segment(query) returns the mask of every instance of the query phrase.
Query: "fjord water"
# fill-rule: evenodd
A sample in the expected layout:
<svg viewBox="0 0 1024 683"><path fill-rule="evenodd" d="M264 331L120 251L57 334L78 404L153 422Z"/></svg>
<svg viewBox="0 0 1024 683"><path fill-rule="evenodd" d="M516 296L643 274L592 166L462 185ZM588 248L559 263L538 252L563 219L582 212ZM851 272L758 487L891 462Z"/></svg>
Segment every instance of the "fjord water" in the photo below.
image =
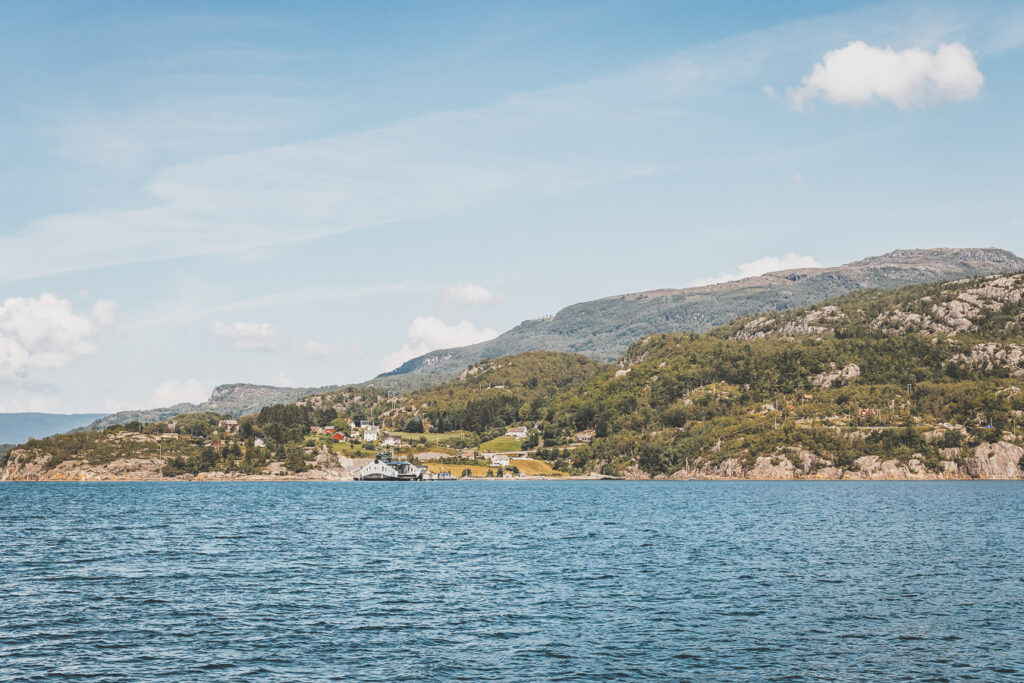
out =
<svg viewBox="0 0 1024 683"><path fill-rule="evenodd" d="M1017 483L823 482L441 482L417 484L229 483L0 484L0 680L577 680L614 678L696 680L1019 680L1024 678L1024 487Z"/></svg>

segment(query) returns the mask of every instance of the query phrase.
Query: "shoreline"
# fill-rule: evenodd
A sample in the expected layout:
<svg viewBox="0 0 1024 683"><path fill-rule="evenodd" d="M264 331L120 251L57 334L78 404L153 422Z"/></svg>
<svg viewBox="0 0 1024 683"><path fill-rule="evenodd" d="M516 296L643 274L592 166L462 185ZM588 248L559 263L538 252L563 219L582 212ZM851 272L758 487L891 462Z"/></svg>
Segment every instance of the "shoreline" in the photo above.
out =
<svg viewBox="0 0 1024 683"><path fill-rule="evenodd" d="M362 481L351 479L323 479L278 477L268 478L209 478L188 480L172 478L110 479L58 479L49 478L0 480L0 484L53 483L87 484L100 483L164 483L187 484L256 483L299 483L322 484L388 483L401 484L425 484L457 482L487 482L509 484L543 481L564 482L645 482L668 483L727 482L776 482L785 483L818 482L871 483L886 482L909 482L932 483L957 482L1024 482L1023 478L970 478L919 478L765 478L725 477L711 477L687 479L659 478L630 478L606 476L567 476L563 477L534 477L510 479L488 478L484 477L443 480L434 480L399 482Z"/></svg>

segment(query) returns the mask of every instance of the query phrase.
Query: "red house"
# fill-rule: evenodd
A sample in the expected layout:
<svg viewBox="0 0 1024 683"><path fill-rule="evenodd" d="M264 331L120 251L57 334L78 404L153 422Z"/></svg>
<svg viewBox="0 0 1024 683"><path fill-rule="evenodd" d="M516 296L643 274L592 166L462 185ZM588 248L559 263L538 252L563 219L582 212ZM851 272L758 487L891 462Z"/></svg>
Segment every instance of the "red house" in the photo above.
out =
<svg viewBox="0 0 1024 683"><path fill-rule="evenodd" d="M346 437L343 433L337 432L332 435L332 438L336 441L340 442L344 442Z"/></svg>

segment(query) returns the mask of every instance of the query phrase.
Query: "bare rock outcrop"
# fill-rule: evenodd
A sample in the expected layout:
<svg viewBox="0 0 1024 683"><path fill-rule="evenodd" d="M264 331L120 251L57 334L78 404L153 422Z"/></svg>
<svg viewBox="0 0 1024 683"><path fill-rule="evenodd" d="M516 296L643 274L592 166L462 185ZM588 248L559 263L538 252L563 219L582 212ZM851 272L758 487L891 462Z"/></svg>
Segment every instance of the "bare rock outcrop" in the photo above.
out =
<svg viewBox="0 0 1024 683"><path fill-rule="evenodd" d="M954 336L959 333L976 329L976 320L991 312L1002 310L1005 306L1018 304L1024 295L1024 275L1000 275L987 278L979 285L960 292L953 299L933 303L925 313L917 312L932 301L931 297L923 297L909 307L915 310L898 309L880 314L872 323L874 328L890 334L902 334L917 332ZM948 283L947 288L959 286L960 282Z"/></svg>
<svg viewBox="0 0 1024 683"><path fill-rule="evenodd" d="M991 444L987 443L977 446L966 462L967 472L973 477L983 479L1021 479L1023 474L1020 465L1021 459L1024 454L1024 448L1006 441Z"/></svg>
<svg viewBox="0 0 1024 683"><path fill-rule="evenodd" d="M824 388L828 388L839 382L845 383L861 376L861 369L858 365L851 363L840 368L833 362L830 370L811 377L810 381L813 386Z"/></svg>
<svg viewBox="0 0 1024 683"><path fill-rule="evenodd" d="M998 367L1006 368L1012 377L1024 376L1024 349L1021 345L1015 344L981 343L973 346L969 351L953 356L949 361L963 363L973 368L990 371Z"/></svg>
<svg viewBox="0 0 1024 683"><path fill-rule="evenodd" d="M863 456L853 461L857 469L847 471L844 475L844 479L891 480L909 479L911 474L910 469L895 460L882 460L877 456Z"/></svg>
<svg viewBox="0 0 1024 683"><path fill-rule="evenodd" d="M778 326L780 320L763 316L757 318L747 323L735 334L735 338L742 340L750 340L772 335L791 337L801 335L810 335L814 336L834 332L834 325L847 317L839 307L828 305L808 312Z"/></svg>
<svg viewBox="0 0 1024 683"><path fill-rule="evenodd" d="M750 479L771 480L787 480L797 478L797 469L788 457L781 455L775 456L762 456L757 458L753 467L745 473L745 477Z"/></svg>
<svg viewBox="0 0 1024 683"><path fill-rule="evenodd" d="M69 459L50 467L51 454L31 449L17 449L12 451L0 476L0 481L37 481L41 480L56 481L140 481L162 478L161 470L165 463L165 459L157 457L145 458L122 458L100 464L89 463L83 459Z"/></svg>

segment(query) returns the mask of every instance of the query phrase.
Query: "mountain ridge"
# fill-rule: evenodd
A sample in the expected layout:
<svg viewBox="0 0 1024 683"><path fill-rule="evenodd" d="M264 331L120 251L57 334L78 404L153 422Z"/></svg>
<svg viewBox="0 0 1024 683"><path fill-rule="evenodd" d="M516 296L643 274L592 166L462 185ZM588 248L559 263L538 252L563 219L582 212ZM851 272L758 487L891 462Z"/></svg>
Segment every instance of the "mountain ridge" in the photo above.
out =
<svg viewBox="0 0 1024 683"><path fill-rule="evenodd" d="M393 370L364 383L402 392L454 378L469 364L524 351L547 350L580 353L603 362L614 361L632 342L652 334L678 332L704 332L742 316L762 312L800 308L854 291L866 289L890 289L910 285L1020 271L1024 270L1024 260L1005 249L969 247L963 248L900 249L833 267L790 269L726 282L679 289L665 288L610 296L566 306L554 315L524 321L492 340L473 345L433 351L408 361Z"/></svg>
<svg viewBox="0 0 1024 683"><path fill-rule="evenodd" d="M313 388L307 387L281 387L243 383L231 383L216 386L212 391L209 399L200 404L188 403L180 403L172 406L150 409L122 411L100 417L84 427L88 430L100 430L113 425L121 425L136 421L144 424L161 421L178 415L206 412L229 415L235 417L254 412L266 406L295 401L309 395L329 391L338 387L333 385Z"/></svg>

